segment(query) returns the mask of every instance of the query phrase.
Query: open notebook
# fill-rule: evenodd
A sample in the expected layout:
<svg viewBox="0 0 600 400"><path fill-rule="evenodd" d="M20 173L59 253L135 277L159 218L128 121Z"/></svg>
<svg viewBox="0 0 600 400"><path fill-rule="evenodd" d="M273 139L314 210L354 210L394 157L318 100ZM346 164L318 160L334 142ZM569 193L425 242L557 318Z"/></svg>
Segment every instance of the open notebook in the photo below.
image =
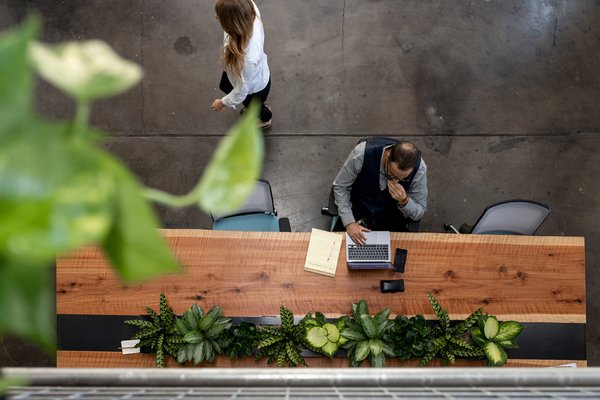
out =
<svg viewBox="0 0 600 400"><path fill-rule="evenodd" d="M386 269L391 268L390 231L373 231L371 232L362 232L365 234L367 241L365 245L357 245L346 233L346 253L347 265L349 269Z"/></svg>

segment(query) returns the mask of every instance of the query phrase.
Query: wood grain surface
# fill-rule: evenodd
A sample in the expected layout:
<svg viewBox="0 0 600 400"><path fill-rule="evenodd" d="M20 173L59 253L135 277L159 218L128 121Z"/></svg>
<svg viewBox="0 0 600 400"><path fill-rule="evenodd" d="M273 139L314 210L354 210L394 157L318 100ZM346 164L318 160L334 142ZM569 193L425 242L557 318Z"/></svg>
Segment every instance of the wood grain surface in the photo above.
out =
<svg viewBox="0 0 600 400"><path fill-rule="evenodd" d="M57 366L66 368L155 368L155 357L151 354L145 354L123 355L117 352L91 352L69 351L59 351L57 355ZM218 367L222 368L237 367L251 368L256 367L276 367L276 364L267 365L266 360L256 361L252 358L231 359L227 357L217 356L214 364L201 364L198 368L211 368ZM547 367L563 365L569 363L576 363L578 367L587 367L587 361L553 360L517 360L509 359L505 367ZM304 360L309 367L338 368L344 368L349 366L346 358L337 357L333 359L322 357L307 358ZM418 361L410 361L404 362L397 359L386 359L386 367L418 367ZM486 361L473 361L457 360L455 366L460 367L483 367L487 365ZM165 357L165 367L178 367L176 361L171 357ZM429 366L434 367L441 367L440 360L433 360ZM363 366L368 367L368 361L364 361ZM185 367L193 367L193 365L185 365Z"/></svg>
<svg viewBox="0 0 600 400"><path fill-rule="evenodd" d="M159 294L164 291L176 313L180 314L195 302L206 309L219 304L227 316L278 316L280 304L286 306L297 316L321 310L328 318L350 313L352 303L365 298L372 314L389 306L393 314L423 314L428 318L434 318L426 293L433 292L454 319L464 318L479 307L503 320L512 319L524 322L570 322L585 323L586 300L585 279L584 239L579 237L551 237L401 233L392 233L392 248L401 247L409 250L405 274L388 271L349 271L346 266L345 253L342 246L336 277L332 278L304 271L303 267L310 233L276 233L193 230L163 230L163 234L183 266L183 272L127 287L121 283L98 248L89 247L57 260L56 284L57 314L143 315L146 305L158 309ZM381 294L378 286L381 279L405 279L405 293Z"/></svg>

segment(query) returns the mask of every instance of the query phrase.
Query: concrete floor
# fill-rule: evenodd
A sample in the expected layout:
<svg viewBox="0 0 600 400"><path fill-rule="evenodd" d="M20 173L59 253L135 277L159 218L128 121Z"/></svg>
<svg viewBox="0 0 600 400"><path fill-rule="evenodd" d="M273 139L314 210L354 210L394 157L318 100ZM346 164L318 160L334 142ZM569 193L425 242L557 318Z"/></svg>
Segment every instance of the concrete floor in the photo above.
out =
<svg viewBox="0 0 600 400"><path fill-rule="evenodd" d="M266 153L263 176L271 182L280 215L289 217L295 232L327 227L329 221L320 214L332 181L343 160L360 137L380 134L407 139L421 147L429 167L429 210L422 223L423 231L442 232L443 222L474 222L486 205L510 198L530 198L550 204L553 212L537 234L586 237L588 356L589 365L600 366L600 270L599 228L600 168L593 157L600 149L600 24L600 3L590 0L473 0L469 1L447 0L256 0L263 15L273 84L270 99L274 111L273 129L265 135ZM193 187L221 137L238 117L237 112L212 113L210 104L219 94L217 86L220 73L218 55L222 32L214 17L213 0L95 0L81 1L5 0L0 3L0 30L17 23L29 10L38 9L44 17L43 40L50 42L96 38L106 40L122 55L143 65L145 76L141 85L123 95L94 105L93 124L111 133L106 147L124 160L147 185L183 194ZM15 339L5 339L0 352L0 366L47 365L52 362ZM73 103L43 82L39 91L39 110L48 117L61 118L72 116ZM211 218L194 209L171 210L158 209L165 226L209 228Z"/></svg>

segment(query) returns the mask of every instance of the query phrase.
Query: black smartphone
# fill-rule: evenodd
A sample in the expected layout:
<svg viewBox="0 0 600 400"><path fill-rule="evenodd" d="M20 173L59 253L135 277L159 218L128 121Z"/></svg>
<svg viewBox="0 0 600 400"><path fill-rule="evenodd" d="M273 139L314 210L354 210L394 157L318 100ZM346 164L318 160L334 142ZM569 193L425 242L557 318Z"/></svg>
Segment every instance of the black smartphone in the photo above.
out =
<svg viewBox="0 0 600 400"><path fill-rule="evenodd" d="M395 253L395 255L393 265L393 271L396 272L404 273L408 250L400 248L396 248Z"/></svg>
<svg viewBox="0 0 600 400"><path fill-rule="evenodd" d="M380 289L382 293L387 293L404 292L404 281L401 279L397 280L381 280L380 283Z"/></svg>

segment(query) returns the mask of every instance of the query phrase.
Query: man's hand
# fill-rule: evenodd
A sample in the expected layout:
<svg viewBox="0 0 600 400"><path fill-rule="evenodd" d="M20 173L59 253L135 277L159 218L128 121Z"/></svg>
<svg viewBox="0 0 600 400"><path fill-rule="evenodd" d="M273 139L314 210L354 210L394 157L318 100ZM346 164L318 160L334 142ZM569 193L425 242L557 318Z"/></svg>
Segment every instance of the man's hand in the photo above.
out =
<svg viewBox="0 0 600 400"><path fill-rule="evenodd" d="M347 233L353 241L357 244L362 245L366 244L366 236L361 232L370 232L370 230L362 226L355 222L346 225L346 229Z"/></svg>
<svg viewBox="0 0 600 400"><path fill-rule="evenodd" d="M224 105L221 100L222 99L215 99L211 106L211 109L214 111L219 112L223 110L225 106Z"/></svg>
<svg viewBox="0 0 600 400"><path fill-rule="evenodd" d="M398 202L402 202L406 200L407 195L403 187L398 183L394 181L388 180L387 184L388 186L388 190L392 198Z"/></svg>

